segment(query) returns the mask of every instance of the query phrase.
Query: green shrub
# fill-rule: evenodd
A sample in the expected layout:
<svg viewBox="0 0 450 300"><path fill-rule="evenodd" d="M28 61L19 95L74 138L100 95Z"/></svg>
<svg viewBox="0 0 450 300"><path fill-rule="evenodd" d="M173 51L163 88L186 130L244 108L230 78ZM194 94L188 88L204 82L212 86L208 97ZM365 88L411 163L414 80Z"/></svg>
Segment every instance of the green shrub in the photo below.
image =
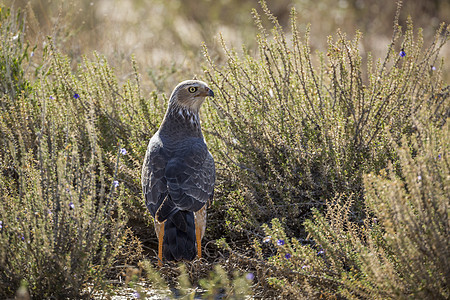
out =
<svg viewBox="0 0 450 300"><path fill-rule="evenodd" d="M445 184L445 168L441 165L440 186L429 191L436 201L416 220L412 219L405 231L399 230L389 237L389 226L383 223L398 218L404 207L398 204L395 213L383 210L390 197L375 199L369 178L383 178L388 170L391 181L400 182L405 181L405 170L416 164L420 157L431 157L425 141L433 136L443 144L447 137L450 100L449 88L441 80L442 61L438 54L449 38L450 29L442 24L430 46L425 48L420 29L416 35L410 19L405 30L398 25L399 10L395 19L392 40L383 59L375 59L368 53L361 53L359 46L363 35L359 31L351 41L341 32L329 38L327 53L311 54L308 29L303 40L299 38L295 9L292 13L291 32L285 33L263 2L265 14L275 26L269 33L255 10L254 15L259 31L257 38L258 50L256 54L244 47L241 52L228 48L222 38L221 43L227 60L225 65L217 65L204 47L208 65L205 72L217 95L204 113L207 138L219 165L219 188L213 209L226 221L214 230L227 231L226 240L239 247L228 248L231 260L245 270L254 269L258 280L254 287L260 296L342 298L448 297L446 278L448 267L442 264L448 245L444 238L446 217L441 214L448 209L440 209L440 222L434 222L430 215L438 215L435 208L449 205L440 191ZM423 266L413 271L408 259L419 264L418 241L430 238L428 249L439 249L443 252L424 253ZM249 252L245 244L233 242L237 234L245 235L244 240L254 239L254 252ZM410 149L413 156L406 160L401 149ZM413 230L413 223L424 229L416 234ZM270 222L271 226L263 225L264 235L259 232L260 225ZM423 145L415 146L414 142L416 135ZM378 190L389 192L385 185ZM434 170L430 160L428 169ZM270 243L261 242L265 237ZM310 216L313 220L304 222Z"/></svg>
<svg viewBox="0 0 450 300"><path fill-rule="evenodd" d="M2 109L0 121L0 192L2 199L0 203L0 297L11 298L21 285L25 285L33 298L65 297L74 298L104 288L106 283L105 278L118 258L124 256L122 246L131 233L125 227L127 217L124 212L123 204L126 194L118 177L118 170L123 160L119 145L104 140L104 133L114 134L112 127L105 119L105 114L96 104L96 96L105 99L117 90L117 84L105 62L99 57L96 62L85 61L85 67L76 76L72 73L68 60L54 50L51 42L46 50L45 66L37 72L35 81L25 93L25 71L23 65L26 49L20 47L16 39L8 39L2 46L3 53L10 55L10 59L1 62L8 78L20 78L9 83L8 91L1 94ZM7 17L1 22L2 30L17 19ZM9 61L13 62L14 70L8 66ZM89 72L97 68L99 72ZM18 54L14 49L21 49Z"/></svg>
<svg viewBox="0 0 450 300"><path fill-rule="evenodd" d="M391 262L382 266L379 262L371 263L375 259L370 256L367 260L367 275L381 291L383 288L390 297L397 297L446 299L450 298L450 265L448 261L448 254L450 250L450 244L448 239L449 225L448 215L450 194L449 143L450 126L448 121L440 128L436 128L431 124L417 125L426 127L419 130L420 134L412 139L410 146L404 145L397 150L400 159L401 177L395 175L392 167L388 168L386 176L378 176L371 174L365 176L366 197L368 204L383 230L383 238L380 246L390 256ZM450 105L448 97L445 105ZM402 144L407 144L404 138Z"/></svg>
<svg viewBox="0 0 450 300"><path fill-rule="evenodd" d="M23 65L28 59L28 43L25 42L23 31L25 27L25 22L22 13L14 13L8 8L4 8L0 5L0 21L2 22L0 34L1 38L0 47L0 61L2 62L0 65L0 96L8 94L11 99L17 97L22 93L27 93L29 90L29 83L24 77L24 70ZM7 103L1 103L3 109Z"/></svg>
<svg viewBox="0 0 450 300"><path fill-rule="evenodd" d="M225 41L220 40L227 60L224 65L217 65L204 47L208 65L205 72L217 95L204 112L208 142L218 163L220 185L217 193L216 208L226 221L225 229L233 233L256 232L261 224L276 218L282 219L290 234L301 236L303 222L313 208L322 208L326 200L341 194L354 194L355 215L363 215L363 173L368 172L378 173L396 156L389 134L395 142L404 134L409 135L415 130L410 118L420 107L434 105L441 90L439 51L448 39L449 31L443 25L436 34L436 39L428 48L424 48L420 29L415 35L411 20L404 30L395 21L393 36L384 58L375 60L369 53L361 53L359 45L363 35L358 31L350 41L340 32L329 38L327 53L311 54L308 29L303 40L297 28L296 11L292 10L291 31L286 33L262 1L263 10L274 26L270 32L265 29L257 12L253 12L259 31L257 38L258 48L256 54L244 47L240 53L227 47ZM437 113L442 113L442 106Z"/></svg>
<svg viewBox="0 0 450 300"><path fill-rule="evenodd" d="M55 142L51 137L52 131L43 136L38 146L38 161L31 152L27 152L21 147L15 149L14 140L9 140L10 167L0 176L2 200L0 207L2 226L0 237L0 272L2 297L11 297L18 288L21 281L26 281L31 297L76 297L86 292L87 284L97 290L103 282L105 274L115 261L119 246L125 241L124 226L125 217L120 207L122 201L120 193L112 191L105 195L106 183L100 183L98 172L102 162L92 151L88 157L79 153L79 147L76 135L69 137L67 149L47 145ZM114 211L118 216L110 215Z"/></svg>
<svg viewBox="0 0 450 300"><path fill-rule="evenodd" d="M352 199L339 197L328 203L327 213L323 215L315 209L312 220L307 221L305 225L310 237L315 242L314 246L305 246L295 238L288 239L280 222L276 219L272 221L271 226L264 226L266 234L271 235L271 242L277 245L277 254L266 260L273 272L269 282L280 289L283 296L324 296L328 298L341 297L348 299L392 299L397 298L408 299L446 299L450 296L449 285L450 267L448 263L449 244L447 234L449 229L448 216L450 194L449 189L449 162L448 158L450 126L448 122L441 128L430 125L420 130L420 135L412 137L408 144L406 138L402 139L403 146L396 146L396 152L399 156L400 176L391 164L382 175L371 174L364 176L365 196L368 206L368 217L361 222L354 222L352 214Z"/></svg>

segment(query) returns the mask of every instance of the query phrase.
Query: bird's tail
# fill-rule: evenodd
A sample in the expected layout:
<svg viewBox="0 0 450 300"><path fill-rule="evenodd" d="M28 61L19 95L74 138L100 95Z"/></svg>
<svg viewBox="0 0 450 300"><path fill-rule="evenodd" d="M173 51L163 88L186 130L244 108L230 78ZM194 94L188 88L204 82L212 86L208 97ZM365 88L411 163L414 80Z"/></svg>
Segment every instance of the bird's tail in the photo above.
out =
<svg viewBox="0 0 450 300"><path fill-rule="evenodd" d="M166 259L170 261L178 261L182 259L189 260L193 260L196 255L196 248L195 227L194 216L193 212L187 211L178 211L168 218L165 223L164 227L163 250L163 254Z"/></svg>

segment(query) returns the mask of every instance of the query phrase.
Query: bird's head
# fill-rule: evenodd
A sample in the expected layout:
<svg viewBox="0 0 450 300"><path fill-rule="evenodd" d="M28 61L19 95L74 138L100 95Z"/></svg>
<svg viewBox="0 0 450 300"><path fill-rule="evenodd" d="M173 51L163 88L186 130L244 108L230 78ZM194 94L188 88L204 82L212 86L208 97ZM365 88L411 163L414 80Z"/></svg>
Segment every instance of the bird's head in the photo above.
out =
<svg viewBox="0 0 450 300"><path fill-rule="evenodd" d="M214 97L214 93L208 86L206 83L198 80L187 80L178 84L175 88L170 96L169 105L178 106L189 110L197 113L199 110L201 105L204 101L205 97L209 96Z"/></svg>

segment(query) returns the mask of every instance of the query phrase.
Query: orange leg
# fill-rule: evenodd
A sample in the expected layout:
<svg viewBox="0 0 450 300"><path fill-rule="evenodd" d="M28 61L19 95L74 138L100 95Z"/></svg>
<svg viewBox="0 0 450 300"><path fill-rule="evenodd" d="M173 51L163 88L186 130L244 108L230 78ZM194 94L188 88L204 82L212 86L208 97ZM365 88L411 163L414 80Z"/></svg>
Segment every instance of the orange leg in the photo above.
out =
<svg viewBox="0 0 450 300"><path fill-rule="evenodd" d="M162 267L162 258L163 260L162 254L163 256L162 248L163 244L164 230L164 223L162 223L160 227L160 229L158 235L158 243L159 241L158 250L158 258L159 258L158 262L158 266L161 267Z"/></svg>
<svg viewBox="0 0 450 300"><path fill-rule="evenodd" d="M195 227L196 234L197 250L198 258L200 258L202 257L201 250L201 238L202 240L201 234L201 230L200 226L197 226L197 223Z"/></svg>
<svg viewBox="0 0 450 300"><path fill-rule="evenodd" d="M206 204L203 208L198 211L194 213L195 225L195 230L197 246L197 252L199 260L202 256L201 249L201 241L205 232L206 222Z"/></svg>

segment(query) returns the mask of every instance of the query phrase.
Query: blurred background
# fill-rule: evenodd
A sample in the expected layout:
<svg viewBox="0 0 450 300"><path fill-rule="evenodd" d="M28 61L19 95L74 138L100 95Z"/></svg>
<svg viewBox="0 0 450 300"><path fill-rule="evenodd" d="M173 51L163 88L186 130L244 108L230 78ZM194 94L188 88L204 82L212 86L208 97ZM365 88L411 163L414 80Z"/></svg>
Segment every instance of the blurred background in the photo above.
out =
<svg viewBox="0 0 450 300"><path fill-rule="evenodd" d="M59 50L70 57L74 66L81 61L83 55L91 56L96 51L106 56L110 64L116 68L120 80L125 79L130 73L130 56L134 56L144 80L150 84L147 88L163 90L166 84L173 85L186 76L202 73L201 65L203 61L201 46L204 41L217 61L222 57L218 45L218 35L222 34L227 44L238 49L244 44L251 50L255 44L256 31L251 12L252 8L261 10L258 1L254 0L98 0L31 0L16 0L4 1L5 5L24 11L27 16L27 37L32 45L37 45L36 55L48 36L52 37ZM392 34L392 27L397 1L388 0L268 0L267 4L287 32L290 28L289 17L292 6L298 13L297 21L299 28L304 29L311 23L311 45L313 49L326 50L327 37L334 35L339 27L350 39L358 28L364 35L361 50L365 52L370 51L376 57L380 57L386 50ZM430 42L441 22L450 23L450 0L404 0L402 6L400 24L405 25L407 17L411 16L416 28L422 27L425 40ZM444 56L449 56L449 46L442 52Z"/></svg>

